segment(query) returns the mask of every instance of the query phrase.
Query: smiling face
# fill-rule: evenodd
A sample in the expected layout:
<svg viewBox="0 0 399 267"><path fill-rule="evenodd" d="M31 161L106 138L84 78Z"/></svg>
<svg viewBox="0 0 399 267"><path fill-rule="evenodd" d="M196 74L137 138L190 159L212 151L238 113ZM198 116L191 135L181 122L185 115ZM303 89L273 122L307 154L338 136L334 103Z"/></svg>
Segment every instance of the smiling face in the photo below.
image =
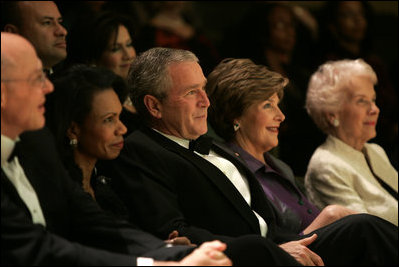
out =
<svg viewBox="0 0 399 267"><path fill-rule="evenodd" d="M96 159L113 159L117 157L123 147L123 134L125 134L127 130L126 128L119 119L122 108L120 101L114 90L113 89L102 91L93 96L92 109L82 125L77 127L76 132L78 143L78 153L79 153L87 158Z"/></svg>
<svg viewBox="0 0 399 267"><path fill-rule="evenodd" d="M186 139L195 139L207 132L207 110L210 104L209 100L205 91L206 79L199 64L193 61L183 62L174 63L168 66L172 84L167 97L160 103L161 120L158 126L159 130L165 133Z"/></svg>
<svg viewBox="0 0 399 267"><path fill-rule="evenodd" d="M280 123L284 121L285 117L278 106L279 100L277 93L275 93L268 99L264 101L252 104L249 108L245 110L242 116L235 120L240 126L240 127L235 136L235 142L248 152L257 158L257 155L261 155L265 152L270 150L278 145L278 136Z"/></svg>
<svg viewBox="0 0 399 267"><path fill-rule="evenodd" d="M356 149L361 150L365 142L375 137L376 135L376 126L379 114L379 109L375 103L376 95L373 84L368 78L357 76L353 76L350 82L346 94L346 98L340 111L338 112L337 117L339 119L340 123L336 130L336 136L343 141Z"/></svg>
<svg viewBox="0 0 399 267"><path fill-rule="evenodd" d="M107 49L102 55L98 65L103 66L109 69L126 80L128 73L131 64L133 60L136 56L136 51L132 43L131 37L126 27L122 25L119 25L117 33L114 33L118 36L112 36Z"/></svg>

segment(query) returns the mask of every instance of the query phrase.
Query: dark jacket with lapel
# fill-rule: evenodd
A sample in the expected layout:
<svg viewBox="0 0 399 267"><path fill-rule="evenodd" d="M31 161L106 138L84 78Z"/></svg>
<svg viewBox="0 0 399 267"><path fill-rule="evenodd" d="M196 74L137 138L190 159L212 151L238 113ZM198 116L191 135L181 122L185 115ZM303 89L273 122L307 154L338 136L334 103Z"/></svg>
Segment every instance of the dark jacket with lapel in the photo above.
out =
<svg viewBox="0 0 399 267"><path fill-rule="evenodd" d="M3 171L1 173L1 264L36 265L117 265L135 265L136 257L125 254L154 256L160 259L179 259L182 255L187 253L187 249L181 249L183 253L178 251L165 253L163 241L132 226L125 222L116 220L106 215L82 188L68 176L57 155L52 137L46 129L32 132L21 135L21 153L17 156L26 175L36 192L46 221L46 227L32 223L30 212Z"/></svg>
<svg viewBox="0 0 399 267"><path fill-rule="evenodd" d="M268 225L268 236L276 242L296 238L295 233L283 233L276 229L275 220L275 211L266 197L259 183L242 161L229 151L219 144L214 143L212 148L215 152L229 160L247 177L251 193L251 208L245 201L239 192L224 174L211 163L189 150L179 145L158 133L148 128L144 128L133 133L126 139L125 146L119 158L113 161L106 169L114 175L114 188L125 202L132 213L141 213L134 216L137 224L162 238L166 238L171 231L177 229L180 234L188 237L195 243L200 243L217 238L222 240L226 240L231 237L260 233L258 220L251 209L255 211L264 218Z"/></svg>

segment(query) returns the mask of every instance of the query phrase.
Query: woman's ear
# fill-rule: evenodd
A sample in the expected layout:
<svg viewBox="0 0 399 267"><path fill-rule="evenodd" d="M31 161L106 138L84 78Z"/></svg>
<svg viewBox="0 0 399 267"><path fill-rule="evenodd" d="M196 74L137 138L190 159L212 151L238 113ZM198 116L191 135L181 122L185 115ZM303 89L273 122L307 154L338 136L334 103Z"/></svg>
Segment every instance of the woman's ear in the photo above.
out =
<svg viewBox="0 0 399 267"><path fill-rule="evenodd" d="M327 113L327 119L330 124L335 127L338 127L340 122L339 121L339 116L337 114L331 113Z"/></svg>
<svg viewBox="0 0 399 267"><path fill-rule="evenodd" d="M333 113L327 113L326 116L328 121L331 122L336 118L336 115Z"/></svg>
<svg viewBox="0 0 399 267"><path fill-rule="evenodd" d="M80 128L76 122L72 122L70 126L67 130L67 136L70 140L74 139L78 139L76 140L80 139L78 138L80 134Z"/></svg>
<svg viewBox="0 0 399 267"><path fill-rule="evenodd" d="M145 95L144 98L144 103L151 116L157 119L161 119L162 117L162 105L160 101L155 97L151 95Z"/></svg>

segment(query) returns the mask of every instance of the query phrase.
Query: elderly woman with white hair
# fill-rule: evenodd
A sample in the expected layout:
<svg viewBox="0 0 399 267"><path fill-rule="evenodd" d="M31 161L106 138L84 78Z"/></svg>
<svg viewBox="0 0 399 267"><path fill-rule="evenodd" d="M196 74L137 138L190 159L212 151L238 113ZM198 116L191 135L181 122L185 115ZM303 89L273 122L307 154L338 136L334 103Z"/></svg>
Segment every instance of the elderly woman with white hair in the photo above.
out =
<svg viewBox="0 0 399 267"><path fill-rule="evenodd" d="M339 204L360 212L369 213L381 217L398 226L398 172L391 164L385 152L381 146L367 142L376 136L376 125L379 114L379 108L375 105L376 95L374 88L377 82L376 74L370 66L361 59L349 60L330 61L320 66L310 79L307 93L306 104L307 111L319 128L328 135L325 142L316 149L310 160L305 178L305 188L310 199L320 208L330 204Z"/></svg>

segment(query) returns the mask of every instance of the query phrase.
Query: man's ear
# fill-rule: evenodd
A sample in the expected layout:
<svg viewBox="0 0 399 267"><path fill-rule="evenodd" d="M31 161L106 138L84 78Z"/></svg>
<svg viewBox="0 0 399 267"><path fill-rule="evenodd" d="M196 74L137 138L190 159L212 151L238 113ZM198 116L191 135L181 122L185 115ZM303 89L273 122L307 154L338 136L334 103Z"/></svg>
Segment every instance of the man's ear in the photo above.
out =
<svg viewBox="0 0 399 267"><path fill-rule="evenodd" d="M15 34L19 34L19 30L18 27L12 24L6 24L4 27L4 32L15 33Z"/></svg>
<svg viewBox="0 0 399 267"><path fill-rule="evenodd" d="M80 128L76 122L72 122L70 126L67 130L66 134L67 136L70 140L75 139L79 140L79 138L78 138L80 134Z"/></svg>
<svg viewBox="0 0 399 267"><path fill-rule="evenodd" d="M151 115L152 116L157 119L161 119L162 117L162 105L160 101L155 97L151 95L145 95L144 98L144 103L148 111Z"/></svg>

